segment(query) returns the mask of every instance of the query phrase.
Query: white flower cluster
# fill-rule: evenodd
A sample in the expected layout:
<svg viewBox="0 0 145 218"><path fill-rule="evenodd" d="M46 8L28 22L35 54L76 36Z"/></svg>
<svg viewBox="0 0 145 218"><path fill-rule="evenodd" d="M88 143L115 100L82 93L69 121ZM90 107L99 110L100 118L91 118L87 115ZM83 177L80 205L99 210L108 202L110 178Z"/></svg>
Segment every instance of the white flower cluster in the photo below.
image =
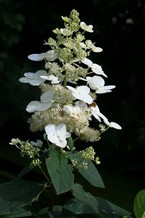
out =
<svg viewBox="0 0 145 218"><path fill-rule="evenodd" d="M88 141L99 141L101 133L110 127L118 129L121 129L121 126L114 122L109 122L107 118L101 113L99 108L95 101L96 101L97 94L101 94L111 92L115 85L105 85L104 77L107 77L101 66L91 61L88 57L91 52L99 52L103 51L100 47L96 47L94 43L90 40L86 40L84 34L86 32L93 33L93 26L85 24L84 22L80 22L79 15L76 10L72 10L69 17L62 17L65 28L58 29L58 28L52 31L56 34L56 40L50 37L44 45L48 45L52 48L46 52L38 54L32 54L27 57L33 61L45 61L45 70L39 70L35 73L31 72L27 72L19 81L23 83L28 83L34 86L39 86L42 93L40 97L40 101L36 100L32 101L27 105L26 110L27 112L34 113L30 120L30 127L32 131L45 130L45 132L49 141L57 146L63 148L67 146L67 138L73 133L82 139ZM95 130L90 127L90 122L94 116L99 122L103 124L99 130ZM80 80L84 85L78 85Z"/></svg>

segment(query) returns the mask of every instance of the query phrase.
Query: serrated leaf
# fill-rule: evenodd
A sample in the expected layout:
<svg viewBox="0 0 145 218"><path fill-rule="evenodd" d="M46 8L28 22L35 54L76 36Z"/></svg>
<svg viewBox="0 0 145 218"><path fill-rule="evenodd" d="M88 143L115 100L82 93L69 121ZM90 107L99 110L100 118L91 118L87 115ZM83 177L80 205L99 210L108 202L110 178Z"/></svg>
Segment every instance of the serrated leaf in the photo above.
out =
<svg viewBox="0 0 145 218"><path fill-rule="evenodd" d="M145 189L143 190L142 190L139 192L137 194L134 201L134 211L136 218L145 218Z"/></svg>
<svg viewBox="0 0 145 218"><path fill-rule="evenodd" d="M102 179L96 167L92 161L88 159L82 157L80 154L76 153L69 153L68 157L69 157L72 162L74 162L74 161L79 164L76 165L76 167L81 175L92 185L96 187L103 188L105 187Z"/></svg>
<svg viewBox="0 0 145 218"><path fill-rule="evenodd" d="M22 180L18 180L18 179L11 182L0 184L0 215L4 215L9 214L17 207L22 207L26 205L31 203L33 200L37 198L42 191L44 187L44 184L41 184L34 182Z"/></svg>
<svg viewBox="0 0 145 218"><path fill-rule="evenodd" d="M49 158L46 159L46 164L48 172L51 178L51 180L53 184L57 194L58 195L62 193L64 193L70 190L71 189L74 182L74 176L72 172L72 167L68 164L68 160L63 153L58 150L56 150L52 149L50 152Z"/></svg>

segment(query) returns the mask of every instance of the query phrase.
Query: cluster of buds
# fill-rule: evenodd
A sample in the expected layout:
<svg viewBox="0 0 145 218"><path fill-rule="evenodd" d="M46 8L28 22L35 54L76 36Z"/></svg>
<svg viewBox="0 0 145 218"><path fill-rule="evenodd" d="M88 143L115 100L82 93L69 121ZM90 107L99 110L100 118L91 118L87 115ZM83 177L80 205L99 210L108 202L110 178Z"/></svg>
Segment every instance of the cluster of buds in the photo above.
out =
<svg viewBox="0 0 145 218"><path fill-rule="evenodd" d="M31 131L45 131L46 139L51 143L63 149L67 147L67 140L72 134L83 140L94 142L99 140L101 133L105 131L110 127L118 129L122 129L120 125L114 122L109 122L107 118L101 113L97 102L96 104L97 95L110 92L116 87L113 85L105 85L105 80L103 79L108 77L107 76L100 65L94 63L88 58L92 52L98 53L102 51L102 48L96 46L92 41L85 38L85 32L92 33L93 31L93 26L80 21L79 14L76 10L72 10L69 17L62 17L64 24L64 28L57 28L52 32L56 35L55 39L50 37L44 44L50 47L50 50L42 53L29 55L28 58L33 61L44 61L44 70L41 69L36 72L26 72L23 77L18 80L23 83L28 83L34 86L39 86L41 93L40 100L31 101L26 108L26 112L33 113L29 121ZM97 129L90 127L92 117L96 118L99 124ZM82 85L78 85L80 81Z"/></svg>
<svg viewBox="0 0 145 218"><path fill-rule="evenodd" d="M40 149L43 143L42 141L38 140L36 141L38 142L29 141L31 142L27 141L23 141L18 138L13 138L9 144L14 145L19 149L22 157L26 156L28 157L32 160L32 164L33 166L37 166L39 167L41 163L41 162L39 158L40 157L40 153L41 149Z"/></svg>

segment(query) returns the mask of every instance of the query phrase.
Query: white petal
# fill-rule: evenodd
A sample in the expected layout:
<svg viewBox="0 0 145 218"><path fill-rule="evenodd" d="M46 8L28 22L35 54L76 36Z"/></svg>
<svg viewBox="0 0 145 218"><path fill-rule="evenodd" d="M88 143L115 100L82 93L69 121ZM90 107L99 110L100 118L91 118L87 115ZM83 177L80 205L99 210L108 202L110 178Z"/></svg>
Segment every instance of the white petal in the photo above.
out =
<svg viewBox="0 0 145 218"><path fill-rule="evenodd" d="M28 60L29 59L33 61L42 61L44 58L44 53L39 53L41 54L32 54L28 56Z"/></svg>
<svg viewBox="0 0 145 218"><path fill-rule="evenodd" d="M38 86L46 80L39 78L41 79L36 80L38 79L30 80L29 79L29 84L31 84L33 86Z"/></svg>
<svg viewBox="0 0 145 218"><path fill-rule="evenodd" d="M57 126L56 130L60 138L62 139L70 137L70 133L66 131L66 125L64 124L59 124L61 125Z"/></svg>
<svg viewBox="0 0 145 218"><path fill-rule="evenodd" d="M51 90L49 90L47 91L41 95L40 99L42 100L40 101L44 103L51 102L54 96L54 92Z"/></svg>
<svg viewBox="0 0 145 218"><path fill-rule="evenodd" d="M34 79L35 75L35 73L31 72L27 72L23 74L25 75L24 76L28 78L29 79Z"/></svg>
<svg viewBox="0 0 145 218"><path fill-rule="evenodd" d="M25 77L23 77L18 80L22 83L29 83L30 80L27 78Z"/></svg>
<svg viewBox="0 0 145 218"><path fill-rule="evenodd" d="M81 62L88 66L89 67L91 67L93 63L90 59L86 58L84 58Z"/></svg>
<svg viewBox="0 0 145 218"><path fill-rule="evenodd" d="M44 111L51 107L52 105L52 103L51 102L45 103L41 103L40 101L39 109L38 107L37 111Z"/></svg>
<svg viewBox="0 0 145 218"><path fill-rule="evenodd" d="M103 49L99 47L93 46L92 47L93 52L99 53L103 51Z"/></svg>
<svg viewBox="0 0 145 218"><path fill-rule="evenodd" d="M99 75L103 75L103 76L107 77L107 76L102 69L102 67L101 66L97 64L93 64L91 68L93 72Z"/></svg>
<svg viewBox="0 0 145 218"><path fill-rule="evenodd" d="M61 28L60 31L64 36L68 36L71 35L71 31L66 28Z"/></svg>
<svg viewBox="0 0 145 218"><path fill-rule="evenodd" d="M77 93L77 90L74 88L70 86L65 86L74 93Z"/></svg>
<svg viewBox="0 0 145 218"><path fill-rule="evenodd" d="M116 87L112 85L113 86L109 85L111 86L106 86L98 88L96 91L97 94L101 94L108 93L112 92L112 89Z"/></svg>
<svg viewBox="0 0 145 218"><path fill-rule="evenodd" d="M95 107L91 107L91 110L92 110L92 114L100 122L101 122L101 119L103 119L103 120L109 120L100 111L99 107L97 105ZM102 118L100 119L100 118Z"/></svg>
<svg viewBox="0 0 145 218"><path fill-rule="evenodd" d="M93 101L92 97L89 95L82 95L80 96L81 95L77 96L76 95L77 99L81 100L86 103L91 104Z"/></svg>
<svg viewBox="0 0 145 218"><path fill-rule="evenodd" d="M54 50L50 50L45 53L42 54L44 54L44 58L48 60L48 61L52 61L56 60L58 56L57 53L56 54Z"/></svg>
<svg viewBox="0 0 145 218"><path fill-rule="evenodd" d="M29 55L28 58L29 59L33 61L42 61L43 59L47 59L49 61L53 61L58 57L54 50L50 50L45 53L35 54L33 54Z"/></svg>
<svg viewBox="0 0 145 218"><path fill-rule="evenodd" d="M90 91L89 87L85 86L79 86L76 88L77 92L78 92L85 95L85 94L89 94Z"/></svg>
<svg viewBox="0 0 145 218"><path fill-rule="evenodd" d="M49 75L45 76L39 76L42 78L46 80L52 81L50 82L53 84L58 84L60 82L56 76L52 75L48 76Z"/></svg>
<svg viewBox="0 0 145 218"><path fill-rule="evenodd" d="M105 120L104 118L104 123L111 128L114 128L120 130L123 128L118 124L114 122L109 122L107 118Z"/></svg>
<svg viewBox="0 0 145 218"><path fill-rule="evenodd" d="M108 90L103 87L99 88L98 88L95 93L100 94L110 93L112 90Z"/></svg>
<svg viewBox="0 0 145 218"><path fill-rule="evenodd" d="M55 134L56 130L56 129L55 125L51 124L47 124L49 125L45 126L45 130L47 135L49 135L51 132L51 134Z"/></svg>
<svg viewBox="0 0 145 218"><path fill-rule="evenodd" d="M36 70L35 76L36 78L36 76L39 77L43 75L47 75L47 72L44 70L38 70L37 72Z"/></svg>
<svg viewBox="0 0 145 218"><path fill-rule="evenodd" d="M108 89L113 89L117 86L113 85L108 85L103 87L107 90L107 89L110 90Z"/></svg>
<svg viewBox="0 0 145 218"><path fill-rule="evenodd" d="M93 32L93 26L91 25L86 25L85 22L81 22L80 25L80 27L84 30L88 32Z"/></svg>
<svg viewBox="0 0 145 218"><path fill-rule="evenodd" d="M105 82L103 78L99 76L95 76L91 77L86 77L86 78L91 89L96 90L99 88L104 86Z"/></svg>
<svg viewBox="0 0 145 218"><path fill-rule="evenodd" d="M57 126L56 126L52 124L48 124L45 128L46 133L49 141L50 141L58 146L63 148L66 147L67 143L66 138L70 136L71 135L67 132L66 131L66 126L65 124L61 124Z"/></svg>
<svg viewBox="0 0 145 218"><path fill-rule="evenodd" d="M110 122L110 127L114 128L119 130L123 128L118 124L114 122Z"/></svg>
<svg viewBox="0 0 145 218"><path fill-rule="evenodd" d="M40 106L40 102L38 101L32 101L27 105L26 110L27 112L31 113L37 111L37 110Z"/></svg>

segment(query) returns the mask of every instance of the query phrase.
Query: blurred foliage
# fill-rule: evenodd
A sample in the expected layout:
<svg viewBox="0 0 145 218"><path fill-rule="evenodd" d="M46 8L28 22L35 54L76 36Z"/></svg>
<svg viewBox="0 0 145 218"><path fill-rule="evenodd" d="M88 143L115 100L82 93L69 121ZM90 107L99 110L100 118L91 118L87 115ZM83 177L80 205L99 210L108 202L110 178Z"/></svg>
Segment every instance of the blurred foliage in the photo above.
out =
<svg viewBox="0 0 145 218"><path fill-rule="evenodd" d="M118 87L110 94L102 96L98 96L98 104L102 112L111 120L119 123L124 129L119 133L114 130L110 130L102 139L98 144L97 148L100 156L108 162L113 164L117 162L120 167L128 164L127 168L133 168L137 167L144 170L145 140L145 120L143 107L145 74L145 63L144 59L145 53L145 4L143 0L113 0L109 1L105 0L62 0L60 5L58 0L19 0L0 0L0 22L1 26L0 43L0 89L1 108L0 115L0 128L2 135L1 140L8 142L9 138L14 136L24 135L28 133L26 122L29 115L25 112L25 108L28 102L37 97L36 91L28 85L19 84L18 79L28 70L32 71L41 66L41 63L33 63L27 60L27 55L47 49L43 45L43 41L48 39L52 34L52 30L57 26L61 26L60 19L61 15L67 16L73 7L80 12L80 16L86 23L94 25L95 32L92 40L96 42L96 45L102 47L104 52L93 57L93 61L101 65L108 76L107 84L114 84ZM8 138L7 132L10 133Z"/></svg>

